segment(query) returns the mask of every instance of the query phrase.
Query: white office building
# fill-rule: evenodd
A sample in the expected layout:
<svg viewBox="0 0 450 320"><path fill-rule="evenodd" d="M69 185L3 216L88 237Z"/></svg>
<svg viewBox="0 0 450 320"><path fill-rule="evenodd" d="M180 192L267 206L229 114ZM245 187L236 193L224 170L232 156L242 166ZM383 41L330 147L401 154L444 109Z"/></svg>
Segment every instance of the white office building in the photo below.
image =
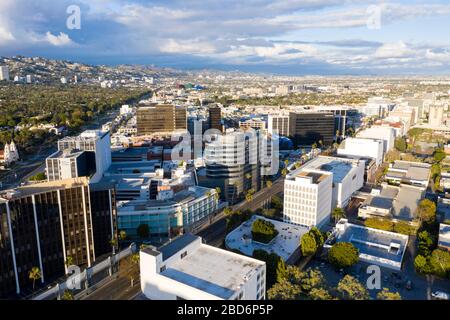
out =
<svg viewBox="0 0 450 320"><path fill-rule="evenodd" d="M140 266L141 290L148 299L155 300L265 300L266 284L266 267L265 262L211 246L202 243L202 238L190 234L186 234L158 249L146 248L140 251Z"/></svg>
<svg viewBox="0 0 450 320"><path fill-rule="evenodd" d="M332 208L339 207L344 208L348 203L353 193L357 191L363 187L364 183L365 161L357 159L349 159L334 157L320 156L308 162L298 170L304 169L328 172L332 173L333 177L332 204Z"/></svg>
<svg viewBox="0 0 450 320"><path fill-rule="evenodd" d="M284 115L280 114L281 115L268 115L268 132L273 135L276 131L280 136L289 136L289 116L288 114Z"/></svg>
<svg viewBox="0 0 450 320"><path fill-rule="evenodd" d="M7 66L0 66L0 81L9 81L10 79L9 71L9 67Z"/></svg>
<svg viewBox="0 0 450 320"><path fill-rule="evenodd" d="M72 137L67 137L58 141L58 150L61 151L73 150L86 151L91 151L95 152L95 174L91 178L91 182L95 183L99 182L112 163L111 156L111 144L110 133L98 130L86 130L78 136Z"/></svg>
<svg viewBox="0 0 450 320"><path fill-rule="evenodd" d="M388 152L389 151L394 148L395 138L395 131L394 129L390 127L377 126L373 126L371 127L359 132L357 135L358 138L362 138L379 139L383 140L384 144L384 153Z"/></svg>
<svg viewBox="0 0 450 320"><path fill-rule="evenodd" d="M329 221L332 208L332 198L333 174L329 172L310 170L300 168L287 176L285 181L284 204L284 211L283 218L284 222L310 227L313 226L321 226Z"/></svg>
<svg viewBox="0 0 450 320"><path fill-rule="evenodd" d="M383 154L384 144L383 140L378 139L360 138L347 138L340 146L337 151L338 155L354 156L363 157L367 157L371 158L375 160L377 167L383 162Z"/></svg>

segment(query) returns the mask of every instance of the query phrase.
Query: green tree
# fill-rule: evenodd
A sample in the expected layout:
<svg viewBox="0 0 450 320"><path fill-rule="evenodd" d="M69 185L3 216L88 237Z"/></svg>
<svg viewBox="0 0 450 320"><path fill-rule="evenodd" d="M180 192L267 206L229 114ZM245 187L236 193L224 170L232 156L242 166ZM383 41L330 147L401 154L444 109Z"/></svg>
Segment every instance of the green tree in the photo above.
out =
<svg viewBox="0 0 450 320"><path fill-rule="evenodd" d="M420 202L418 207L417 210L417 215L421 222L425 222L429 223L435 221L436 215L436 206L434 202L428 199L425 199Z"/></svg>
<svg viewBox="0 0 450 320"><path fill-rule="evenodd" d="M65 263L66 267L69 267L73 265L74 261L72 256L67 256Z"/></svg>
<svg viewBox="0 0 450 320"><path fill-rule="evenodd" d="M426 257L430 255L434 247L434 241L430 233L425 230L423 231L418 233L418 254Z"/></svg>
<svg viewBox="0 0 450 320"><path fill-rule="evenodd" d="M228 216L232 214L233 212L233 211L230 207L226 207L223 212L224 212L225 215Z"/></svg>
<svg viewBox="0 0 450 320"><path fill-rule="evenodd" d="M441 277L449 277L450 275L450 252L439 249L437 249L432 252L432 254L430 258L430 265L433 271L433 273Z"/></svg>
<svg viewBox="0 0 450 320"><path fill-rule="evenodd" d="M400 137L395 140L395 147L398 151L402 152L406 152L407 146L406 140L402 137Z"/></svg>
<svg viewBox="0 0 450 320"><path fill-rule="evenodd" d="M424 273L424 272L426 269L427 263L427 259L423 256L419 254L420 255L417 255L414 261L414 265L416 270L420 273Z"/></svg>
<svg viewBox="0 0 450 320"><path fill-rule="evenodd" d="M63 296L62 294L61 300L74 300L74 296L73 295L69 290L65 290Z"/></svg>
<svg viewBox="0 0 450 320"><path fill-rule="evenodd" d="M285 177L287 176L288 172L289 171L285 168L283 168L281 172L282 176Z"/></svg>
<svg viewBox="0 0 450 320"><path fill-rule="evenodd" d="M329 262L339 268L347 268L352 266L357 263L359 259L358 255L359 255L358 249L352 244L348 242L338 242L329 250L328 255Z"/></svg>
<svg viewBox="0 0 450 320"><path fill-rule="evenodd" d="M314 235L308 232L303 235L301 239L301 251L303 256L310 256L315 254L318 248Z"/></svg>
<svg viewBox="0 0 450 320"><path fill-rule="evenodd" d="M300 283L302 291L306 293L310 293L314 288L318 289L319 288L324 288L326 283L325 279L323 275L318 268L308 268L307 270L301 273L301 277Z"/></svg>
<svg viewBox="0 0 450 320"><path fill-rule="evenodd" d="M446 155L444 151L441 149L437 149L434 153L433 157L434 157L435 162L440 162L445 159Z"/></svg>
<svg viewBox="0 0 450 320"><path fill-rule="evenodd" d="M29 272L29 279L32 280L33 286L33 292L35 288L35 281L41 279L41 270L37 267L33 267Z"/></svg>
<svg viewBox="0 0 450 320"><path fill-rule="evenodd" d="M369 294L367 289L355 278L349 275L345 275L343 279L338 283L337 290L340 294L343 299L350 300L369 300Z"/></svg>
<svg viewBox="0 0 450 320"><path fill-rule="evenodd" d="M261 219L257 219L257 220L253 222L251 233L252 233L252 239L255 241L264 243L268 243L279 234L275 227L274 224L269 221Z"/></svg>
<svg viewBox="0 0 450 320"><path fill-rule="evenodd" d="M334 220L336 222L345 217L345 213L343 209L339 207L336 207L332 212L332 217Z"/></svg>
<svg viewBox="0 0 450 320"><path fill-rule="evenodd" d="M323 245L325 241L324 235L322 233L317 227L313 226L310 230L309 233L313 235L314 237L318 248L323 246Z"/></svg>
<svg viewBox="0 0 450 320"><path fill-rule="evenodd" d="M119 232L119 240L122 241L126 240L127 236L127 235L126 231L122 230Z"/></svg>
<svg viewBox="0 0 450 320"><path fill-rule="evenodd" d="M327 290L323 288L314 288L310 291L309 296L312 300L332 300L333 298Z"/></svg>
<svg viewBox="0 0 450 320"><path fill-rule="evenodd" d="M277 279L285 277L284 271L282 267L285 264L279 262L283 259L274 253L269 253L264 250L258 249L254 251L252 256L256 259L266 262L266 270L267 274L266 278L267 288L271 288L277 281Z"/></svg>
<svg viewBox="0 0 450 320"><path fill-rule="evenodd" d="M137 232L138 236L142 239L148 239L150 235L150 233L149 226L146 224L140 224L137 228Z"/></svg>
<svg viewBox="0 0 450 320"><path fill-rule="evenodd" d="M274 183L270 180L267 180L266 183L267 188L271 188L273 184Z"/></svg>
<svg viewBox="0 0 450 320"><path fill-rule="evenodd" d="M378 292L377 297L378 300L402 300L402 299L401 295L397 292L389 292L391 291L387 288L383 288L382 291Z"/></svg>
<svg viewBox="0 0 450 320"><path fill-rule="evenodd" d="M268 299L273 300L299 300L301 296L301 289L299 285L293 284L290 282L286 280L282 281L275 284L269 289L267 293Z"/></svg>

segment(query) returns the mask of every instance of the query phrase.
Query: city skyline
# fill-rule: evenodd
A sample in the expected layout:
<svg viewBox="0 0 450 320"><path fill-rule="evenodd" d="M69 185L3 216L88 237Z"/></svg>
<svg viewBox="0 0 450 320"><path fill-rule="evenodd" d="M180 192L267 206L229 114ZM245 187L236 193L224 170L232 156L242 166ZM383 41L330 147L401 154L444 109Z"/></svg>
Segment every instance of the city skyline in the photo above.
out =
<svg viewBox="0 0 450 320"><path fill-rule="evenodd" d="M254 0L243 3L236 1L149 1L131 0L61 1L5 0L0 5L0 55L44 56L49 58L73 60L90 64L154 64L158 66L182 69L210 69L294 75L407 75L411 74L444 75L450 74L450 45L446 39L446 26L450 27L450 5L444 1L434 1L430 3L423 1L349 1L321 0L299 1Z"/></svg>

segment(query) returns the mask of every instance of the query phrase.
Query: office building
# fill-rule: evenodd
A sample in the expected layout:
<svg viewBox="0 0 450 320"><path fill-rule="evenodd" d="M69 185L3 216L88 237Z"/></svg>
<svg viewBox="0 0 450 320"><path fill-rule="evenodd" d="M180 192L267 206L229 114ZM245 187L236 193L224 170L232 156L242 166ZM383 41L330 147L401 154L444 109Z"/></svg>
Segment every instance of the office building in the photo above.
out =
<svg viewBox="0 0 450 320"><path fill-rule="evenodd" d="M440 105L433 105L435 106L430 106L429 111L428 125L430 126L434 126L438 127L442 125L443 125L444 120L444 106Z"/></svg>
<svg viewBox="0 0 450 320"><path fill-rule="evenodd" d="M290 136L289 125L289 119L290 119L289 115L269 115L268 118L268 131L271 135L276 133L280 136L284 136L286 137Z"/></svg>
<svg viewBox="0 0 450 320"><path fill-rule="evenodd" d="M266 128L266 122L262 119L258 118L254 118L252 119L251 119L243 121L239 121L239 128L244 131L249 129L260 130L265 130Z"/></svg>
<svg viewBox="0 0 450 320"><path fill-rule="evenodd" d="M97 130L86 130L78 136L72 137L67 137L58 141L58 151L62 153L60 154L64 160L58 161L58 163L68 163L66 168L72 170L73 166L69 164L74 162L76 160L67 160L70 158L65 158L65 155L71 154L75 151L84 151L88 153L95 153L95 173L90 178L92 183L96 183L100 181L104 173L110 166L112 162L111 157L111 143L110 134L111 133ZM86 156L88 160L91 159L91 155L87 154ZM53 168L58 167L58 164L52 166ZM55 153L54 158L59 156ZM77 174L72 173L71 177Z"/></svg>
<svg viewBox="0 0 450 320"><path fill-rule="evenodd" d="M332 173L333 177L332 204L332 208L339 207L344 208L348 203L351 198L352 194L362 188L364 184L365 164L364 160L348 159L335 157L320 156L308 162L296 171L300 171L304 169L317 171L328 172ZM295 174L296 170L292 173Z"/></svg>
<svg viewBox="0 0 450 320"><path fill-rule="evenodd" d="M176 193L168 186L156 186L157 199L139 199L131 201L118 202L118 228L127 232L127 235L133 238L138 238L137 229L140 225L144 224L148 225L150 233L150 237L157 238L169 238L179 230L189 231L194 226L215 213L218 207L218 201L216 195L216 190L197 186L194 186Z"/></svg>
<svg viewBox="0 0 450 320"><path fill-rule="evenodd" d="M82 177L84 176L89 177L96 173L95 162L95 152L85 151L66 150L64 151L58 151L50 156L46 160L46 172L48 181L53 181Z"/></svg>
<svg viewBox="0 0 450 320"><path fill-rule="evenodd" d="M289 115L289 127L290 125L289 134L297 144L306 145L322 142L323 145L330 145L333 143L335 136L335 119L334 114L330 113L314 112L293 113L292 111Z"/></svg>
<svg viewBox="0 0 450 320"><path fill-rule="evenodd" d="M218 135L212 136L213 140L205 145L205 159L206 169L204 173L200 173L201 184L207 187L215 188L219 187L222 191L221 195L224 200L235 203L244 198L244 193L251 189L258 192L261 183L260 174L259 150L260 146L259 134L247 134L241 131L228 130L224 135Z"/></svg>
<svg viewBox="0 0 450 320"><path fill-rule="evenodd" d="M9 67L7 66L0 66L0 81L9 81L10 79L9 71Z"/></svg>
<svg viewBox="0 0 450 320"><path fill-rule="evenodd" d="M383 140L384 144L383 153L385 154L389 151L394 148L395 138L396 138L394 129L390 127L378 126L373 126L371 127L366 129L359 132L358 131L357 138L379 139Z"/></svg>
<svg viewBox="0 0 450 320"><path fill-rule="evenodd" d="M186 108L184 107L172 105L162 105L154 104L152 105L138 107L137 112L137 133L140 137L142 135L165 134L180 130L187 131L187 115Z"/></svg>
<svg viewBox="0 0 450 320"><path fill-rule="evenodd" d="M222 116L222 111L220 107L216 106L214 107L209 107L209 129L215 129L220 131L221 132L223 131Z"/></svg>
<svg viewBox="0 0 450 320"><path fill-rule="evenodd" d="M320 227L329 221L332 208L332 196L333 174L329 172L302 169L295 171L287 176L285 182L283 222L309 227L316 226Z"/></svg>
<svg viewBox="0 0 450 320"><path fill-rule="evenodd" d="M349 223L347 219L341 219L337 224L331 235L325 243L323 248L329 249L335 244L339 242L350 242L359 250L359 260L368 263L395 270L400 271L406 250L408 246L409 236L377 229L369 228Z"/></svg>
<svg viewBox="0 0 450 320"><path fill-rule="evenodd" d="M341 144L337 150L337 155L343 155L363 157L368 157L375 160L377 166L383 163L383 155L384 145L383 140L374 139L358 138L346 138Z"/></svg>
<svg viewBox="0 0 450 320"><path fill-rule="evenodd" d="M148 299L155 300L264 300L266 289L266 267L265 262L211 246L202 243L202 238L190 234L186 234L167 244L158 249L149 247L140 251L140 266L141 290Z"/></svg>
<svg viewBox="0 0 450 320"><path fill-rule="evenodd" d="M116 237L115 216L115 203L114 186L109 185L89 184L88 178L79 178L30 185L4 192L0 194L0 216L2 223L0 227L0 298L5 298L19 294L29 294L31 285L28 273L34 267L38 267L41 272L41 284L49 283L64 275L67 271L66 260L71 257L73 264L82 268L92 266L97 257L108 254L112 251L110 240Z"/></svg>

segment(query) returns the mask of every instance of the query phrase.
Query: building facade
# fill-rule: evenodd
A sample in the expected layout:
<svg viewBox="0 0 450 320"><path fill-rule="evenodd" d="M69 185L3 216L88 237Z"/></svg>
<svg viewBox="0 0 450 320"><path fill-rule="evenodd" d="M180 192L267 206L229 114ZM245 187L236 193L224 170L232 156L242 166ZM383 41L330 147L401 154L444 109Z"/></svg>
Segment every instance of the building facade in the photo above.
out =
<svg viewBox="0 0 450 320"><path fill-rule="evenodd" d="M284 204L283 222L310 227L315 226L319 227L329 221L332 208L332 197L333 177L332 173L320 171L306 170L298 170L287 176L285 181Z"/></svg>
<svg viewBox="0 0 450 320"><path fill-rule="evenodd" d="M152 300L264 300L266 289L266 263L261 261L211 246L202 243L202 238L190 234L186 234L176 239L170 243L160 248L147 248L140 251L141 289L145 296Z"/></svg>
<svg viewBox="0 0 450 320"><path fill-rule="evenodd" d="M159 133L168 133L179 130L187 130L187 115L186 108L184 107L172 105L155 105L138 107L137 112L137 133L139 136L144 135L149 135Z"/></svg>
<svg viewBox="0 0 450 320"><path fill-rule="evenodd" d="M116 237L116 213L115 209L114 188L110 186L90 185L88 179L83 178L36 184L4 192L0 197L0 216L2 223L0 227L0 240L3 244L0 248L0 298L6 298L21 294L29 294L31 285L28 272L34 267L38 267L41 273L41 284L49 283L62 276L67 272L66 262L70 256L73 265L83 268L92 266L96 258L112 251L110 240Z"/></svg>
<svg viewBox="0 0 450 320"><path fill-rule="evenodd" d="M321 142L324 145L330 145L333 143L335 136L335 116L331 113L313 112L295 113L291 112L289 115L289 127L290 125L289 133L297 144L308 145Z"/></svg>

